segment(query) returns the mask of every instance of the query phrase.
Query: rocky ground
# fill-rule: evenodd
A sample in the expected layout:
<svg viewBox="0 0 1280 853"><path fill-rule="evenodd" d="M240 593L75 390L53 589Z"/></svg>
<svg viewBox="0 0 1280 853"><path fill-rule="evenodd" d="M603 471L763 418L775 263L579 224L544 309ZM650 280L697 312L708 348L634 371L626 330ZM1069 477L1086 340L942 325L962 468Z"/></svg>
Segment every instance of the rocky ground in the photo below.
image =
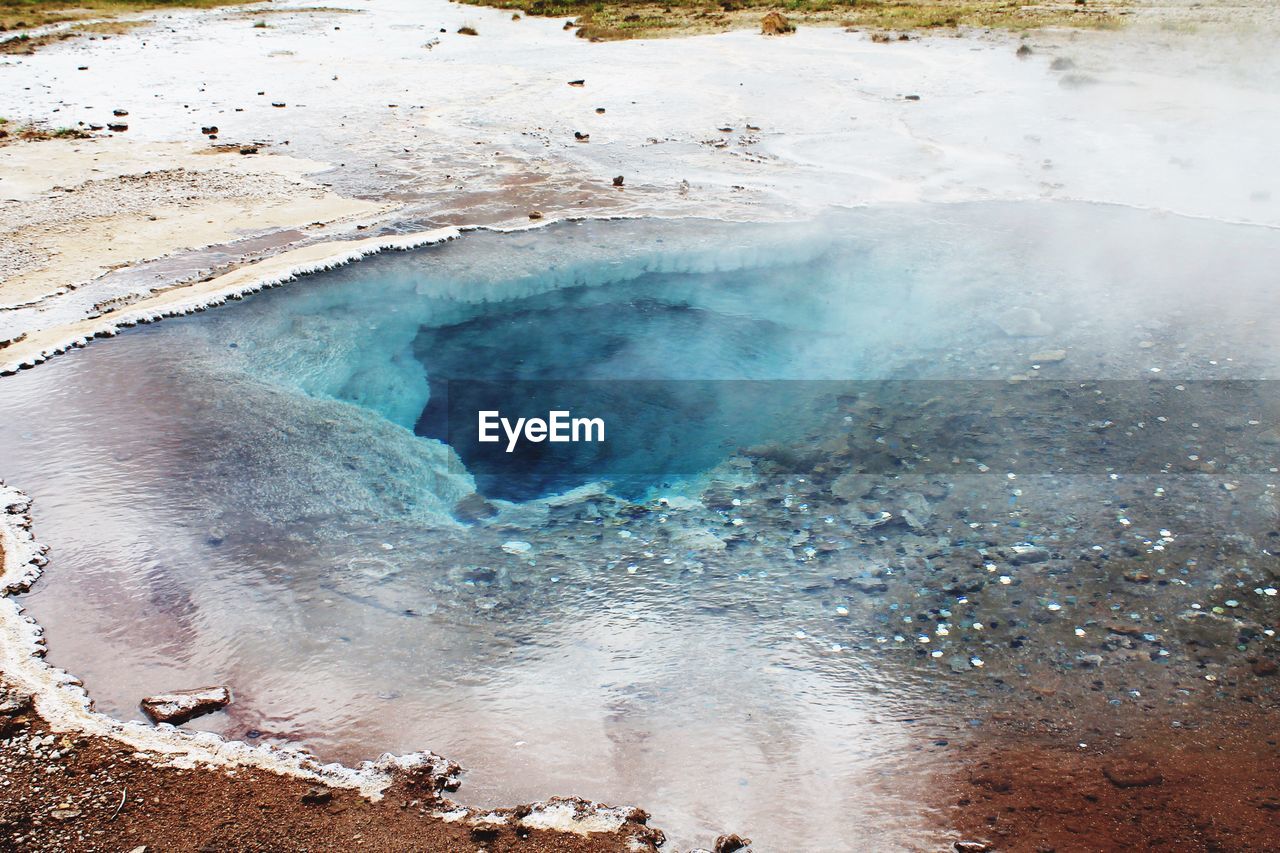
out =
<svg viewBox="0 0 1280 853"><path fill-rule="evenodd" d="M403 851L484 850L495 851L631 851L656 848L662 833L644 826L645 815L638 810L619 833L580 835L537 828L532 806L492 812L508 821L476 825L440 817L451 810L441 794L454 784L428 775L400 780L375 803L350 790L332 788L255 769L210 767L190 770L158 766L152 758L109 739L53 731L34 711L29 697L5 687L0 698L0 849L19 851L201 851L348 850Z"/></svg>

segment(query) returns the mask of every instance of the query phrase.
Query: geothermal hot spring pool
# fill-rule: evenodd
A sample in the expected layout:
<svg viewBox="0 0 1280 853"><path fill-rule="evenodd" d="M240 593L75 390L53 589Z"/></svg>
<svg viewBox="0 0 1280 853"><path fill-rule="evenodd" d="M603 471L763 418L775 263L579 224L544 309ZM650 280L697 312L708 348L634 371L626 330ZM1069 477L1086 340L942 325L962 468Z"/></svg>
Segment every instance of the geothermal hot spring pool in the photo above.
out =
<svg viewBox="0 0 1280 853"><path fill-rule="evenodd" d="M34 497L35 535L51 547L49 568L22 603L46 629L50 662L79 676L102 712L138 720L141 696L207 684L231 684L237 700L225 711L189 724L253 743L299 743L329 761L430 748L467 768L458 800L499 806L565 794L645 806L678 850L736 831L771 850L918 849L943 844L932 791L955 751L1041 672L1080 672L1102 618L1140 625L1151 670L1212 666L1178 640L1189 608L1228 608L1262 625L1275 614L1277 395L1280 233L1107 206L1020 204L879 208L835 214L819 223L581 222L510 234L472 232L449 244L382 255L198 314L137 328L0 381L0 476ZM475 408L491 401L516 415L540 415L557 406L606 419L605 442L528 446L510 456L473 442ZM1120 606L1115 598L1137 563L1155 579ZM1240 633L1228 654L1272 642L1270 632ZM1128 703L1123 674L1106 689Z"/></svg>

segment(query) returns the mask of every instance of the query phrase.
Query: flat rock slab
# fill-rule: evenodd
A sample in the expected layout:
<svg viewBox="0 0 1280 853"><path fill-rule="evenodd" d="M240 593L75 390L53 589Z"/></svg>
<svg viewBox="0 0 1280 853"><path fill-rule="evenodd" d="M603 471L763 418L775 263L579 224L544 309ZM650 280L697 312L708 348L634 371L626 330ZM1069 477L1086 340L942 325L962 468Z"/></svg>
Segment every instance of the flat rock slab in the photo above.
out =
<svg viewBox="0 0 1280 853"><path fill-rule="evenodd" d="M213 686L161 694L144 698L140 704L141 709L155 723L167 723L179 725L193 718L219 710L232 702L231 690L225 686Z"/></svg>

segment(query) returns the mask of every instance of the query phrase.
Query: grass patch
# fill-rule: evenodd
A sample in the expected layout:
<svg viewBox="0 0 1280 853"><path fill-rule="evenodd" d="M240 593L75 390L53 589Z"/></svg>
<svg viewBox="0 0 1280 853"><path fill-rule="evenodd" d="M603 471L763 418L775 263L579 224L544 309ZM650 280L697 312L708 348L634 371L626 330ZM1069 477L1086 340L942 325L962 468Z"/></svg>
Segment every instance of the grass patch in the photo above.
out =
<svg viewBox="0 0 1280 853"><path fill-rule="evenodd" d="M125 34L129 30L146 25L143 21L125 20L127 21L95 21L74 25L69 28L55 32L32 36L24 32L13 35L0 34L0 54L32 54L40 47L48 44L82 35L93 37Z"/></svg>
<svg viewBox="0 0 1280 853"><path fill-rule="evenodd" d="M246 0L0 0L0 32L13 32L47 25L79 20L113 17L117 15L163 9L213 8L221 6L242 4Z"/></svg>
<svg viewBox="0 0 1280 853"><path fill-rule="evenodd" d="M1110 0L1104 3L1057 2L1034 6L1008 0L673 0L669 2L646 2L642 0L458 0L464 3L514 10L530 15L571 19L580 37L606 40L714 32L760 27L762 18L770 11L782 12L792 23L906 31L942 28L969 27L1027 30L1050 26L1096 29L1120 28L1128 0Z"/></svg>
<svg viewBox="0 0 1280 853"><path fill-rule="evenodd" d="M6 119L0 119L0 146L15 142L32 142L53 139L75 139L90 138L92 134L80 128L74 127L63 127L51 128L44 125L32 123L16 126Z"/></svg>

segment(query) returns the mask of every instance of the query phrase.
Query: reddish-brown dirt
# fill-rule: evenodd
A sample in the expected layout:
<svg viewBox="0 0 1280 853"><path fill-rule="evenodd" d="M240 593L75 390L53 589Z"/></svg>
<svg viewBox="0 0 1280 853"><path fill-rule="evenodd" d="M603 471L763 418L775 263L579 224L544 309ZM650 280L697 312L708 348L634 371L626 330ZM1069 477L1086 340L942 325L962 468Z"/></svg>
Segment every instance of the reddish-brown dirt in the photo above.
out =
<svg viewBox="0 0 1280 853"><path fill-rule="evenodd" d="M376 804L349 790L330 788L260 770L181 769L161 767L114 740L55 733L24 703L0 692L0 851L96 851L154 853L161 851L309 851L332 850L403 851L499 851L587 853L630 850L627 835L646 840L651 850L662 835L633 822L616 834L578 835L520 828L511 824L490 830L445 821L431 815L438 807L436 792L398 783Z"/></svg>
<svg viewBox="0 0 1280 853"><path fill-rule="evenodd" d="M1280 718L1268 688L1251 694L1250 688L1278 679L1253 677L1245 671L1241 677L1242 693L1193 711L1182 707L1176 719L1166 712L1144 716L1127 709L1066 708L1049 702L1037 719L1013 710L968 746L947 792L953 828L967 841L986 842L991 850L1066 853L1073 851L1278 851L1280 845Z"/></svg>

